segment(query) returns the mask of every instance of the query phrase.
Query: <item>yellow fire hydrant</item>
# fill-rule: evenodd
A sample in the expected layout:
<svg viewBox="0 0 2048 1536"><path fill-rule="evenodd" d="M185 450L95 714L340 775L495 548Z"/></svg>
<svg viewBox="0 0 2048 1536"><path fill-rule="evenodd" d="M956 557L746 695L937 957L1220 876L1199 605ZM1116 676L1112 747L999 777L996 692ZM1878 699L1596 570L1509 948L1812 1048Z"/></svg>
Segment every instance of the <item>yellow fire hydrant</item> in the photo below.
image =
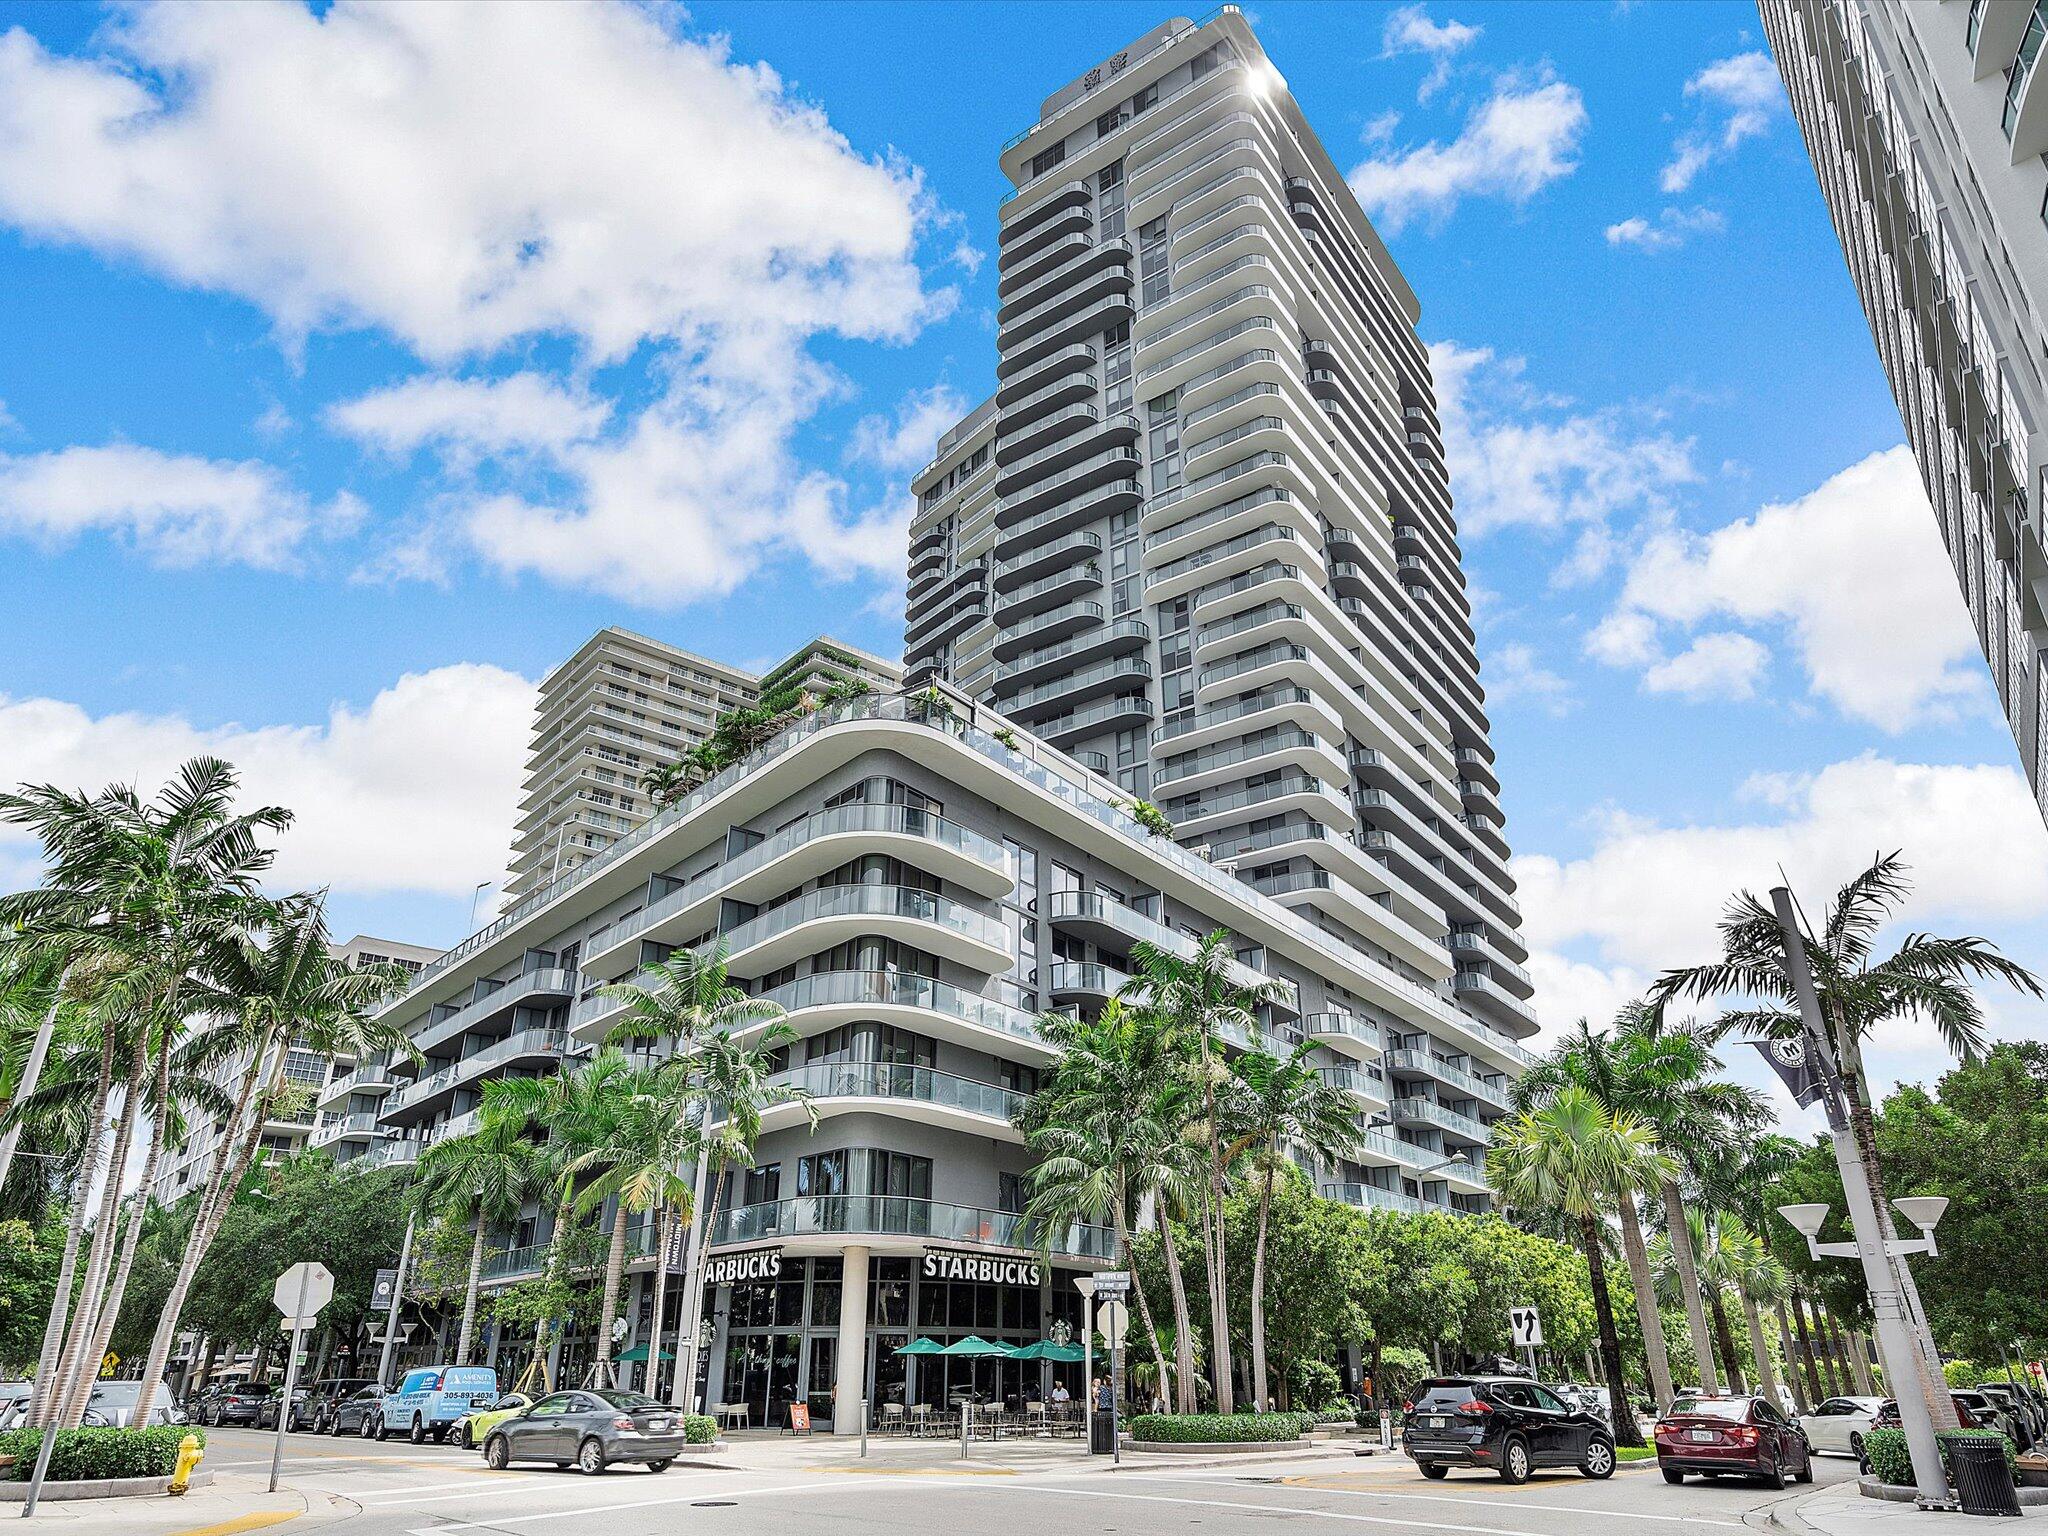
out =
<svg viewBox="0 0 2048 1536"><path fill-rule="evenodd" d="M203 1456L203 1451L197 1436L189 1433L182 1439L173 1478L166 1488L167 1495L178 1496L187 1492L190 1475L197 1467Z"/></svg>

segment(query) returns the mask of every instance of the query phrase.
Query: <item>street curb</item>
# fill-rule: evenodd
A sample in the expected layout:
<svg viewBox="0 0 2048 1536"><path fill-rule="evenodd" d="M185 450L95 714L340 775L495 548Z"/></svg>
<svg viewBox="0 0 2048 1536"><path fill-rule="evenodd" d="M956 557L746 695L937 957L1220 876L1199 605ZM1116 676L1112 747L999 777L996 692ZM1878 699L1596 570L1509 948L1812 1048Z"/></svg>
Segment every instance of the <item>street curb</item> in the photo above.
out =
<svg viewBox="0 0 2048 1536"><path fill-rule="evenodd" d="M39 1502L65 1502L96 1499L164 1496L172 1478L167 1476L133 1478L45 1481L40 1491ZM0 1502L22 1503L26 1501L30 1484L25 1481L0 1483ZM192 1488L211 1487L214 1475L210 1472L194 1471L187 1485Z"/></svg>

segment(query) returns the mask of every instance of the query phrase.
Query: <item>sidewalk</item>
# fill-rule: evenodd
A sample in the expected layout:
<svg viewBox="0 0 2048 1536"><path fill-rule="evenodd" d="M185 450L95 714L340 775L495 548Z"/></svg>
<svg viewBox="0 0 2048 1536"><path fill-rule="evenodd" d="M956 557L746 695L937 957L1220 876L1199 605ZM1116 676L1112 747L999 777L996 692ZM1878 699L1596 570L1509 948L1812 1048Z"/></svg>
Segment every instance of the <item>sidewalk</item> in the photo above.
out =
<svg viewBox="0 0 2048 1536"><path fill-rule="evenodd" d="M337 1518L354 1512L354 1505L317 1491L302 1491L286 1484L275 1494L267 1492L268 1475L220 1474L206 1487L196 1487L178 1499L163 1496L44 1502L23 1529L109 1536L231 1536L302 1521L301 1529L315 1521ZM19 1506L11 1506L4 1513L19 1519Z"/></svg>
<svg viewBox="0 0 2048 1536"><path fill-rule="evenodd" d="M1987 1528L1972 1526L1969 1517L1954 1513L1922 1511L1910 1503L1897 1503L1861 1496L1854 1480L1808 1495L1775 1503L1750 1522L1763 1529L1793 1532L1800 1536L1950 1536ZM2048 1519L2048 1507L2030 1506L2022 1509L2025 1518ZM1988 1529L2005 1529L2001 1521Z"/></svg>
<svg viewBox="0 0 2048 1536"><path fill-rule="evenodd" d="M1028 1473L1084 1473L1112 1471L1115 1464L1110 1456L1089 1456L1080 1440L1025 1437L971 1441L968 1456L962 1458L958 1438L869 1436L866 1457L862 1457L859 1436L779 1436L757 1431L730 1436L723 1448L706 1455L686 1454L678 1464L712 1465L744 1470L800 1470L903 1475L915 1472L961 1475L1007 1476ZM1338 1457L1348 1464L1357 1461L1348 1444L1318 1443L1295 1452L1233 1458L1175 1457L1126 1451L1121 1466L1146 1468L1273 1464L1298 1469L1303 1462Z"/></svg>

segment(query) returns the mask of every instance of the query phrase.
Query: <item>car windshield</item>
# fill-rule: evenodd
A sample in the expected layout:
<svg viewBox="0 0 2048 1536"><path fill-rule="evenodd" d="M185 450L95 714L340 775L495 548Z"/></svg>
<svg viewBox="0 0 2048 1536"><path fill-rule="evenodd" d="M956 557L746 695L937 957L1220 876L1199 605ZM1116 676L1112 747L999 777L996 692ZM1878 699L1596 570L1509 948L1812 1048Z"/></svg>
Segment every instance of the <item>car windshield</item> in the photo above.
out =
<svg viewBox="0 0 2048 1536"><path fill-rule="evenodd" d="M1673 1402L1671 1415L1695 1415L1739 1421L1748 1417L1749 1399L1694 1397L1680 1397Z"/></svg>

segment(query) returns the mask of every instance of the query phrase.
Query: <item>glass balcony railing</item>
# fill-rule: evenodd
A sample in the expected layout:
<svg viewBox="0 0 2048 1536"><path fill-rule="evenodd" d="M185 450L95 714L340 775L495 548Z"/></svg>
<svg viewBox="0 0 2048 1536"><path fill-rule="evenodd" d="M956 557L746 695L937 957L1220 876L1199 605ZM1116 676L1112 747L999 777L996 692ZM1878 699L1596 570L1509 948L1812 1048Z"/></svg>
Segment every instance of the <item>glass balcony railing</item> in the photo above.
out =
<svg viewBox="0 0 2048 1536"><path fill-rule="evenodd" d="M1109 1259L1116 1253L1115 1232L1109 1227L1075 1223L1059 1234L1042 1233L1022 1215L909 1197L866 1195L816 1195L757 1205L729 1208L720 1212L709 1242L719 1245L812 1235L901 1235L1029 1251L1044 1248L1070 1256Z"/></svg>
<svg viewBox="0 0 2048 1536"><path fill-rule="evenodd" d="M931 978L902 972L876 971L827 971L804 976L759 995L793 1014L807 1008L852 1004L868 1004L917 1008L948 1016L978 1027L1033 1041L1040 1040L1034 1014L991 997L971 993Z"/></svg>
<svg viewBox="0 0 2048 1536"><path fill-rule="evenodd" d="M1009 1124L1022 1108L1027 1095L1008 1089L919 1066L882 1062L814 1062L776 1075L770 1080L776 1085L797 1089L814 1099L852 1098L901 1100L959 1111Z"/></svg>
<svg viewBox="0 0 2048 1536"><path fill-rule="evenodd" d="M1425 1207L1424 1202L1405 1194L1366 1183L1342 1182L1321 1184L1320 1192L1324 1198L1340 1203L1371 1209L1384 1209L1419 1214L1426 1209L1441 1210L1448 1214L1449 1207Z"/></svg>

